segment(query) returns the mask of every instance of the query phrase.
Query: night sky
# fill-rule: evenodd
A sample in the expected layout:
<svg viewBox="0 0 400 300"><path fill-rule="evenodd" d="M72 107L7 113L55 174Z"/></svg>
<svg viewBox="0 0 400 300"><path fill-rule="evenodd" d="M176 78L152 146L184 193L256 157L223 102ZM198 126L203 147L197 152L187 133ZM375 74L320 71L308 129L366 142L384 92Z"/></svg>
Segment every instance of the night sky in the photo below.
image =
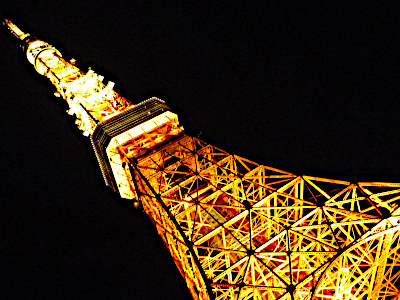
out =
<svg viewBox="0 0 400 300"><path fill-rule="evenodd" d="M379 3L357 6L350 4L313 7L299 7L268 4L213 4L140 1L130 4L126 1L97 1L92 6L76 0L46 4L40 1L12 1L0 7L0 11L22 29L57 47L66 59L75 58L78 66L85 72L90 67L108 81L114 81L116 91L136 103L153 96L163 99L179 117L187 132L230 152L266 165L294 173L352 181L400 181L400 32L398 17L400 8ZM66 113L67 106L61 98L54 97L55 88L28 63L15 38L5 30L0 31L1 148L0 223L0 299L191 299L190 295L172 259L147 216L122 200L105 185L90 142L75 126L74 119Z"/></svg>

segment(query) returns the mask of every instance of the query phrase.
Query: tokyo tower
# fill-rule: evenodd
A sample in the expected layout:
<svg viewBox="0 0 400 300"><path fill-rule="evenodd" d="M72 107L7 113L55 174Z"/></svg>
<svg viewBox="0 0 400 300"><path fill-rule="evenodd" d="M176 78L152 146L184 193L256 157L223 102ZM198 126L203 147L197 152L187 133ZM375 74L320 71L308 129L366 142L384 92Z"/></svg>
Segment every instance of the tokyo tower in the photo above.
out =
<svg viewBox="0 0 400 300"><path fill-rule="evenodd" d="M84 135L89 137L106 184L123 198L132 200L135 206L144 210L156 228L184 279L194 299L278 299L282 300L383 299L400 299L398 284L400 273L400 209L396 203L400 198L400 183L378 182L352 182L303 175L299 176L231 154L200 139L186 134L175 113L160 99L154 97L135 105L115 91L113 82L103 83L103 77L90 70L86 73L76 67L74 60L66 61L58 50L49 44L22 31L8 19L2 22L19 40L28 60L39 74L46 76L57 89L55 95L64 99L69 105L68 113L77 117L75 122Z"/></svg>

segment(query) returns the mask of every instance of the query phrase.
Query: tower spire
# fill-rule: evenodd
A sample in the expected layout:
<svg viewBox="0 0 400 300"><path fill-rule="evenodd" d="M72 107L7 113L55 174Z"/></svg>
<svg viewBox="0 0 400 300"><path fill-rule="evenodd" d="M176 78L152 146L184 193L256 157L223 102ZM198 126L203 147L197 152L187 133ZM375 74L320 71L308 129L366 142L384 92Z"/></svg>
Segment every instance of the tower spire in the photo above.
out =
<svg viewBox="0 0 400 300"><path fill-rule="evenodd" d="M35 68L38 73L47 77L56 88L55 96L60 96L65 99L69 106L68 114L77 116L76 123L86 137L92 134L97 123L103 121L107 118L120 113L132 105L126 98L122 97L113 90L114 82L102 83L104 77L90 70L86 73L75 66L75 60L66 61L62 56L59 50L46 42L35 37L31 37L30 34L24 32L8 19L4 19L3 24L21 41L28 60Z"/></svg>
<svg viewBox="0 0 400 300"><path fill-rule="evenodd" d="M23 40L30 35L29 33L25 33L21 30L13 23L9 20L5 18L4 17L3 23L18 39L22 41Z"/></svg>

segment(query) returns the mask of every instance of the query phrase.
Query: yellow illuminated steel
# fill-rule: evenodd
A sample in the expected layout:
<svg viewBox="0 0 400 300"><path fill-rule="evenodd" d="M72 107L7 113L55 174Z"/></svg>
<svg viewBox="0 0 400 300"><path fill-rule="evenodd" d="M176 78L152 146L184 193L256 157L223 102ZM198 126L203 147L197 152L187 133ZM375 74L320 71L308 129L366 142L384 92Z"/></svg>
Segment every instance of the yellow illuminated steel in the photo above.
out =
<svg viewBox="0 0 400 300"><path fill-rule="evenodd" d="M398 299L400 293L395 284L400 275L400 210L393 203L400 195L400 184L388 183L357 183L307 176L296 176L290 173L268 167L228 153L198 139L186 136L153 154L139 160L133 174L140 184L141 202L145 211L152 219L192 292L195 299L363 299ZM212 295L207 293L203 279L187 247L192 247L209 284ZM180 157L179 162L169 165L170 157ZM181 231L170 220L175 219Z"/></svg>
<svg viewBox="0 0 400 300"><path fill-rule="evenodd" d="M297 176L291 173L261 165L241 157L230 154L199 139L184 135L175 114L167 112L127 131L113 139L106 150L121 196L138 201L156 227L186 282L194 299L269 299L273 300L400 299L400 292L396 284L400 276L400 209L396 203L400 198L400 183L352 182L307 176ZM70 106L69 113L76 115L79 127L87 135L92 134L96 124L133 106L113 90L113 83L102 84L103 77L91 71L84 73L71 63L64 60L56 49L42 41L36 39L29 43L27 51L28 59L40 74L47 76ZM19 39L29 37L7 19L6 23Z"/></svg>

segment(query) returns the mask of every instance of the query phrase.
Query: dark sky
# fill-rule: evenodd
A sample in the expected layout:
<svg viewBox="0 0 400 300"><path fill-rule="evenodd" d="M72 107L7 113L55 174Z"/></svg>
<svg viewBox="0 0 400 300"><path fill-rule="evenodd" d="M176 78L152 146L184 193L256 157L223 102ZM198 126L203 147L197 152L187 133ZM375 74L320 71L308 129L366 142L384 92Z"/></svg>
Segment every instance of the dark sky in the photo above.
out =
<svg viewBox="0 0 400 300"><path fill-rule="evenodd" d="M267 165L295 173L353 181L400 181L400 71L400 35L398 17L400 8L379 3L358 6L337 4L329 6L312 7L248 4L237 5L216 3L212 5L185 2L180 4L140 1L130 4L126 1L97 1L90 5L77 0L47 3L39 1L9 1L0 11L23 29L56 46L66 59L74 58L84 72L90 67L116 84L115 90L135 103L155 95L164 99L180 119L189 134L196 135L201 131L201 138L230 152ZM74 124L74 119L65 112L67 108L62 99L53 96L55 88L29 64L10 34L3 30L0 34L1 147L0 228L0 299L191 299L184 282L147 216L122 200L105 185L88 138L84 138Z"/></svg>

